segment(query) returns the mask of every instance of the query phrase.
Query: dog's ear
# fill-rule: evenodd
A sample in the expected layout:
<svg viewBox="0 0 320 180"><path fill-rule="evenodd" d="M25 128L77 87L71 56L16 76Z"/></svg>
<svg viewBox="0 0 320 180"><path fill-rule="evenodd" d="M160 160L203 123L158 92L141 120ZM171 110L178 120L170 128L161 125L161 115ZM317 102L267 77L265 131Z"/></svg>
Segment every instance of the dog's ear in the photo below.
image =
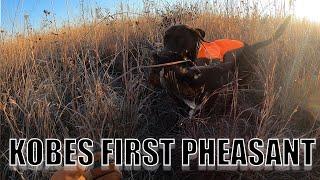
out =
<svg viewBox="0 0 320 180"><path fill-rule="evenodd" d="M203 39L204 39L206 34L205 31L199 28L196 28L194 29L197 34Z"/></svg>

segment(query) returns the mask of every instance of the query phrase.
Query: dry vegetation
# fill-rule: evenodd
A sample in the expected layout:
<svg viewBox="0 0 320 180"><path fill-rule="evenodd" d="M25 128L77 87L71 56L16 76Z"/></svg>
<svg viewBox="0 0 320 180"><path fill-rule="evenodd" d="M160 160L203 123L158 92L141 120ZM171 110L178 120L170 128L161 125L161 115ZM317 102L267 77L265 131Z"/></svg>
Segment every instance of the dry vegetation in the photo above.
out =
<svg viewBox="0 0 320 180"><path fill-rule="evenodd" d="M148 84L147 79L150 68L143 67L151 64L150 53L156 48L161 47L162 35L166 26L170 24L165 22L184 23L194 27L200 27L206 31L208 40L220 38L235 38L250 43L269 38L284 18L264 16L255 13L245 16L235 13L224 15L219 15L204 11L202 7L179 7L179 10L168 9L159 14L144 14L134 17L124 13L113 17L109 17L74 27L64 27L55 31L33 32L27 36L21 35L1 42L0 49L0 134L2 145L0 149L0 167L7 172L7 160L8 138L13 137L65 138L70 137L87 137L97 141L103 137L191 137L195 138L202 137L259 137L265 139L271 137L319 137L317 112L320 101L318 94L318 82L320 49L320 25L294 20L282 38L271 46L259 51L259 66L256 73L265 86L265 98L260 107L247 107L241 99L234 100L233 109L222 116L190 119L186 115L179 113L174 101L163 91L154 89ZM47 173L20 172L12 176L31 178L47 177ZM275 173L246 173L250 177L271 178ZM249 109L256 112L255 118L245 119L240 115ZM304 178L312 178L320 172L318 167L314 171L304 174ZM134 172L130 177L148 177L154 174ZM297 175L276 173L289 179L300 177ZM255 134L243 134L244 130L253 128ZM313 112L314 119L306 115L303 111ZM177 177L181 172L171 173Z"/></svg>

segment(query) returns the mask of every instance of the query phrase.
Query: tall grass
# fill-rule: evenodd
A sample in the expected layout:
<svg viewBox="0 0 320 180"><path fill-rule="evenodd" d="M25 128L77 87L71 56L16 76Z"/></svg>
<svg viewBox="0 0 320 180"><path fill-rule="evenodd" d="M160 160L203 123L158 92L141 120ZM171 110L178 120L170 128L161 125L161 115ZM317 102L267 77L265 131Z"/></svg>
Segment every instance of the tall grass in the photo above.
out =
<svg viewBox="0 0 320 180"><path fill-rule="evenodd" d="M109 16L76 26L68 26L57 29L53 28L42 32L33 32L28 35L22 35L3 40L0 46L0 135L3 144L0 148L1 167L7 169L8 149L8 139L14 137L33 138L31 137L46 138L87 137L97 141L104 137L135 137L139 138L150 137L241 137L245 138L256 137L265 139L271 137L318 137L318 113L320 100L318 92L320 34L320 25L300 20L294 20L280 40L258 52L259 58L256 74L264 86L264 99L260 107L252 107L242 99L234 100L233 113L227 113L223 116L190 119L181 113L173 100L163 91L152 88L147 80L151 68L138 68L152 64L151 53L161 46L163 31L173 23L182 23L206 30L206 39L231 38L242 40L250 44L270 37L283 19L283 13L273 16L263 16L253 10L244 17L243 12L229 11L227 15L208 10L202 7L182 5L169 7L158 13L148 13L132 16L127 13L120 13L115 16ZM47 177L48 173L22 171L11 175L26 179ZM246 113L251 114L253 118L244 118ZM308 174L317 173L318 168ZM261 176L257 174L249 174L253 177ZM139 173L134 175L141 177Z"/></svg>

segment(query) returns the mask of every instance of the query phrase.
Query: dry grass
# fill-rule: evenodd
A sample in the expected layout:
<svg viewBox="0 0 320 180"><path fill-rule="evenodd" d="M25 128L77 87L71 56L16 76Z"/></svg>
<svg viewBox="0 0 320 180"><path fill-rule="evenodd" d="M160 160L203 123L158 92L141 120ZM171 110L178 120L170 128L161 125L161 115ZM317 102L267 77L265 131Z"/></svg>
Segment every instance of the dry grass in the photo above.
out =
<svg viewBox="0 0 320 180"><path fill-rule="evenodd" d="M153 89L147 82L148 68L139 68L126 74L131 68L151 64L150 55L152 51L151 46L156 47L161 41L164 28L159 28L163 24L163 17L151 14L133 17L123 14L114 19L97 20L89 24L73 27L64 27L53 33L33 33L28 36L20 36L4 41L0 46L0 136L3 144L0 148L0 161L7 162L8 137L64 138L69 137L87 137L97 141L103 137L133 137L142 138L150 136L155 137L195 137L259 137L265 139L269 137L318 137L318 113L320 100L318 94L318 82L320 49L320 25L294 20L280 40L259 52L259 65L257 69L257 75L265 87L265 97L261 107L249 107L240 99L234 100L233 111L222 116L189 119L178 111L174 101L163 92ZM191 14L181 11L165 16L171 18L177 18L179 22L204 29L207 34L206 39L229 38L241 39L249 44L270 37L282 20L280 17L264 17L254 14L246 18L236 14L225 16L202 12ZM47 174L22 172L21 176L27 179L34 177L46 177ZM256 118L246 119L242 118L242 113L253 110L256 114ZM314 113L315 122L303 113L298 117L301 108ZM268 178L270 174L244 173L252 177L264 176ZM243 135L243 128L251 130L256 134ZM316 170L304 177L312 177ZM138 172L137 176L149 177ZM6 164L2 163L1 167L6 168ZM116 78L125 73L121 78Z"/></svg>

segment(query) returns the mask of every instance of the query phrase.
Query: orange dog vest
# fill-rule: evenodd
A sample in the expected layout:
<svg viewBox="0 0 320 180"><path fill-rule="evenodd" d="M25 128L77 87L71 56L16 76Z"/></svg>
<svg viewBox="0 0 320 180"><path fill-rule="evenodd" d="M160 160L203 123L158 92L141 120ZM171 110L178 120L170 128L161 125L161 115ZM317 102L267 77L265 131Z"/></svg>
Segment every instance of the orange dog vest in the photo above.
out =
<svg viewBox="0 0 320 180"><path fill-rule="evenodd" d="M236 40L226 39L219 39L221 40L216 40L212 42L202 42L198 52L197 58L211 59L218 59L221 61L223 61L224 55L229 52L239 49L244 47L244 43L240 41Z"/></svg>

